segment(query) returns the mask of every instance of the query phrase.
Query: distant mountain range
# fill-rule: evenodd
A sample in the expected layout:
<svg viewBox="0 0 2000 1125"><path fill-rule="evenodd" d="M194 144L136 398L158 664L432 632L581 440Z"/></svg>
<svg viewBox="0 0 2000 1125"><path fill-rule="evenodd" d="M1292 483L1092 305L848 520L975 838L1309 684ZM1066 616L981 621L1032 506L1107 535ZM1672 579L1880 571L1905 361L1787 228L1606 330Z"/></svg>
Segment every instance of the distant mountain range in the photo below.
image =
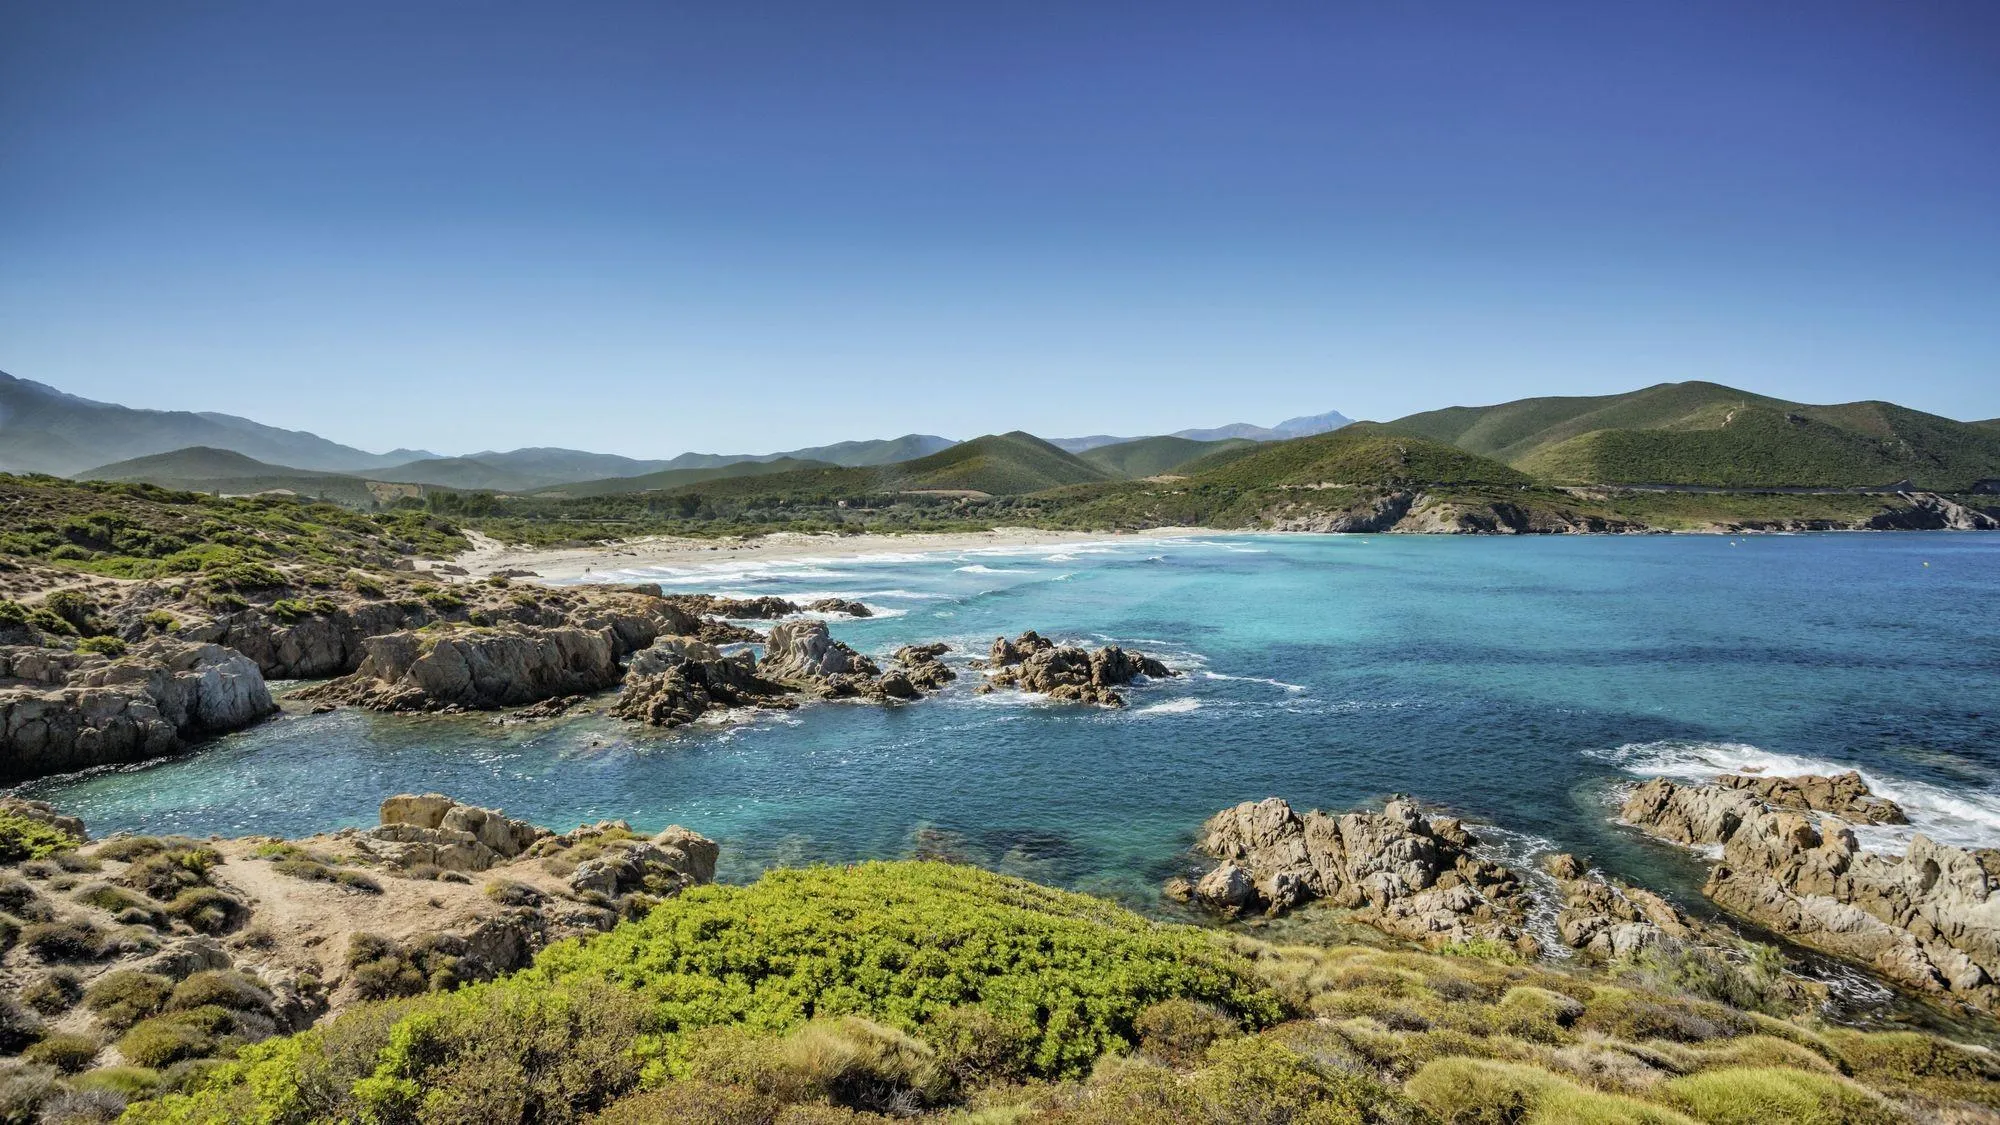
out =
<svg viewBox="0 0 2000 1125"><path fill-rule="evenodd" d="M1322 414L1288 419L1268 428L1246 423L1236 423L1214 428L1181 430L1164 436L1204 442L1234 439L1254 441L1277 441L1329 432L1351 424L1355 421L1335 410ZM1138 438L1103 435L1091 435L1083 437L1050 439L1050 443L1068 452L1081 453L1103 446L1133 442Z"/></svg>

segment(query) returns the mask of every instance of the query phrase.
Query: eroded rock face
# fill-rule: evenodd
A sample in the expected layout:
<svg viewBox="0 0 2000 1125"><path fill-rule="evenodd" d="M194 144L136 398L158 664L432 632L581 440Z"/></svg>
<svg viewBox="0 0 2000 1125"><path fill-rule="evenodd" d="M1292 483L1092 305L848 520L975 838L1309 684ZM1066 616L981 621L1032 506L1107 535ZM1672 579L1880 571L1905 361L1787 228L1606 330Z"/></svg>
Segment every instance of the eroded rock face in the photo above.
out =
<svg viewBox="0 0 2000 1125"><path fill-rule="evenodd" d="M672 727L691 723L707 712L746 706L791 706L781 697L791 689L759 675L755 660L746 652L724 656L708 643L689 637L665 637L632 657L614 711L619 717L656 726Z"/></svg>
<svg viewBox="0 0 2000 1125"><path fill-rule="evenodd" d="M1060 646L1031 630L1011 640L996 637L987 661L988 681L983 690L1007 684L1057 700L1087 703L1115 708L1125 706L1125 697L1115 689L1141 678L1167 678L1178 674L1156 659L1112 645L1089 651L1073 646Z"/></svg>
<svg viewBox="0 0 2000 1125"><path fill-rule="evenodd" d="M240 654L216 645L193 644L162 638L139 645L117 660L35 650L9 650L4 660L22 686L0 689L0 775L30 777L174 753L193 740L245 727L277 709L256 665Z"/></svg>
<svg viewBox="0 0 2000 1125"><path fill-rule="evenodd" d="M354 674L299 693L301 699L346 703L383 711L480 710L522 706L550 698L605 690L618 682L621 674L617 661L620 645L612 627L589 629L574 627L538 628L516 626L500 629L442 633L404 632L366 639L367 656Z"/></svg>
<svg viewBox="0 0 2000 1125"><path fill-rule="evenodd" d="M1721 860L1713 866L1703 892L1720 905L1810 947L1856 961L1908 987L1940 994L1989 1011L2000 1009L2000 849L1958 849L1917 834L1902 857L1862 851L1846 822L1832 814L1769 805L1753 789L1681 784L1656 778L1637 787L1622 807L1621 818L1651 834L1676 843L1722 848ZM1817 793L1835 793L1834 779L1818 779L1797 789Z"/></svg>
<svg viewBox="0 0 2000 1125"><path fill-rule="evenodd" d="M1227 914L1259 909L1274 914L1318 899L1356 911L1358 918L1393 935L1434 944L1484 938L1533 952L1536 942L1523 931L1529 903L1523 887L1512 871L1470 853L1474 839L1456 819L1427 819L1410 799L1395 798L1380 813L1358 812L1334 815L1313 811L1299 817L1283 799L1271 798L1226 809L1204 824L1196 849L1223 862L1196 885L1195 899Z"/></svg>
<svg viewBox="0 0 2000 1125"><path fill-rule="evenodd" d="M1557 882L1566 900L1555 922L1563 943L1601 961L1629 957L1669 942L1710 946L1733 946L1741 943L1732 935L1703 925L1654 892L1592 873L1572 855L1558 852L1543 859L1543 867Z"/></svg>

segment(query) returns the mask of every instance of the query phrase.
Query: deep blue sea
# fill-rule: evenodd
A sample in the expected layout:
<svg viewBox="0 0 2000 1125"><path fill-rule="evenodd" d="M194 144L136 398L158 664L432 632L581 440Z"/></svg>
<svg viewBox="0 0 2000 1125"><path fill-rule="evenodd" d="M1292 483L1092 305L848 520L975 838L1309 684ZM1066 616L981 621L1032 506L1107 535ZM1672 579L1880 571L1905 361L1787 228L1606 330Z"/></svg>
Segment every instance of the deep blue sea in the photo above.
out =
<svg viewBox="0 0 2000 1125"><path fill-rule="evenodd" d="M2000 535L1848 534L1762 537L1510 538L1262 535L1110 539L1093 544L618 573L690 591L859 597L881 615L832 627L860 650L882 653L910 641L949 640L960 662L1024 628L1092 645L1113 642L1158 656L1187 675L1137 687L1125 712L1052 704L1010 692L975 696L972 673L939 697L900 707L837 702L669 733L631 728L605 716L502 727L490 717L386 717L351 711L281 718L176 759L24 786L87 820L92 830L291 835L374 822L378 801L395 792L437 790L555 827L619 817L648 830L680 822L722 841L724 879L747 880L768 865L938 852L1159 910L1158 881L1186 867L1192 832L1209 813L1241 800L1280 794L1297 805L1341 809L1407 792L1489 824L1494 846L1514 858L1554 847L1586 854L1611 871L1685 890L1698 875L1694 859L1639 840L1608 821L1617 787L1652 772L1697 777L1726 769L1863 770L1878 791L1906 804L1919 830L1959 843L2000 845Z"/></svg>

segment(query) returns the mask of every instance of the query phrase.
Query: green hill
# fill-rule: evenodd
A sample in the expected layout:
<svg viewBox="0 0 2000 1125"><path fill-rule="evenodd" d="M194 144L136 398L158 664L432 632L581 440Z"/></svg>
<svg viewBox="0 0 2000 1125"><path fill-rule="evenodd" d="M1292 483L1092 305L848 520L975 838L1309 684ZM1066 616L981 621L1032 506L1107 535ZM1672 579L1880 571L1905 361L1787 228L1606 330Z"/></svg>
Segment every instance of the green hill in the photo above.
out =
<svg viewBox="0 0 2000 1125"><path fill-rule="evenodd" d="M1371 423L1357 423L1332 432L1283 442L1256 445L1247 450L1228 450L1185 467L1192 483L1246 489L1313 486L1416 487L1445 484L1514 485L1529 483L1528 476L1497 461L1474 455L1443 442L1401 433Z"/></svg>
<svg viewBox="0 0 2000 1125"><path fill-rule="evenodd" d="M361 477L270 464L230 450L207 447L192 447L101 466L78 474L77 480L144 483L171 489L232 496L285 493L361 508L394 500L398 495L421 496L422 489L413 485L372 486Z"/></svg>
<svg viewBox="0 0 2000 1125"><path fill-rule="evenodd" d="M429 485L460 490L506 492L527 490L541 483L537 479L468 457L425 459L373 471L367 474L369 479Z"/></svg>
<svg viewBox="0 0 2000 1125"><path fill-rule="evenodd" d="M892 493L965 491L999 495L1020 495L1073 484L1114 480L1116 476L1027 433L1018 432L980 437L914 460L876 467L810 469L753 477L733 477L684 486L674 491L713 497L801 500L859 497Z"/></svg>
<svg viewBox="0 0 2000 1125"><path fill-rule="evenodd" d="M733 477L767 476L804 470L839 468L831 463L787 458L772 461L743 461L715 467L671 469L639 475L558 485L537 490L532 494L552 498L597 496L674 489L707 481Z"/></svg>
<svg viewBox="0 0 2000 1125"><path fill-rule="evenodd" d="M1549 480L1578 483L1658 483L1738 486L1866 487L1908 479L1921 487L1955 491L2000 474L2000 434L1986 426L1961 422L1878 401L1825 405L1791 403L1710 383L1690 382L1652 386L1623 395L1527 399L1485 407L1456 407L1409 416L1387 424L1387 428L1447 442Z"/></svg>
<svg viewBox="0 0 2000 1125"><path fill-rule="evenodd" d="M1254 447L1257 443L1247 439L1227 439L1216 441L1200 441L1170 436L1160 436L1095 447L1077 455L1080 459L1114 475L1135 479L1173 472L1194 461L1224 450Z"/></svg>

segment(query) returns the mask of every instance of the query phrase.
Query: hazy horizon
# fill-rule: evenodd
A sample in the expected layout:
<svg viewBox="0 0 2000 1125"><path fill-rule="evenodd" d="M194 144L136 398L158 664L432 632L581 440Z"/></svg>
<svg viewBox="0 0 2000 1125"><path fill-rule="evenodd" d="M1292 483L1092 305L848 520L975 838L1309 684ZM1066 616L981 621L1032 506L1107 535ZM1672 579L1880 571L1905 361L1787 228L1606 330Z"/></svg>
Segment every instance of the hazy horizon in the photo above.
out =
<svg viewBox="0 0 2000 1125"><path fill-rule="evenodd" d="M644 457L779 450L906 433L1148 434L1337 411L1367 419L1542 395L1606 394L1693 378L1811 403L1881 398L1966 421L2000 416L2000 10L1986 4L1689 4L1666 11L1458 3L1416 10L1092 5L994 11L906 4L671 10L652 5L306 9L225 2L184 9L115 2L8 5L0 25L0 370L84 397L144 408L227 412L375 451L561 446Z"/></svg>

